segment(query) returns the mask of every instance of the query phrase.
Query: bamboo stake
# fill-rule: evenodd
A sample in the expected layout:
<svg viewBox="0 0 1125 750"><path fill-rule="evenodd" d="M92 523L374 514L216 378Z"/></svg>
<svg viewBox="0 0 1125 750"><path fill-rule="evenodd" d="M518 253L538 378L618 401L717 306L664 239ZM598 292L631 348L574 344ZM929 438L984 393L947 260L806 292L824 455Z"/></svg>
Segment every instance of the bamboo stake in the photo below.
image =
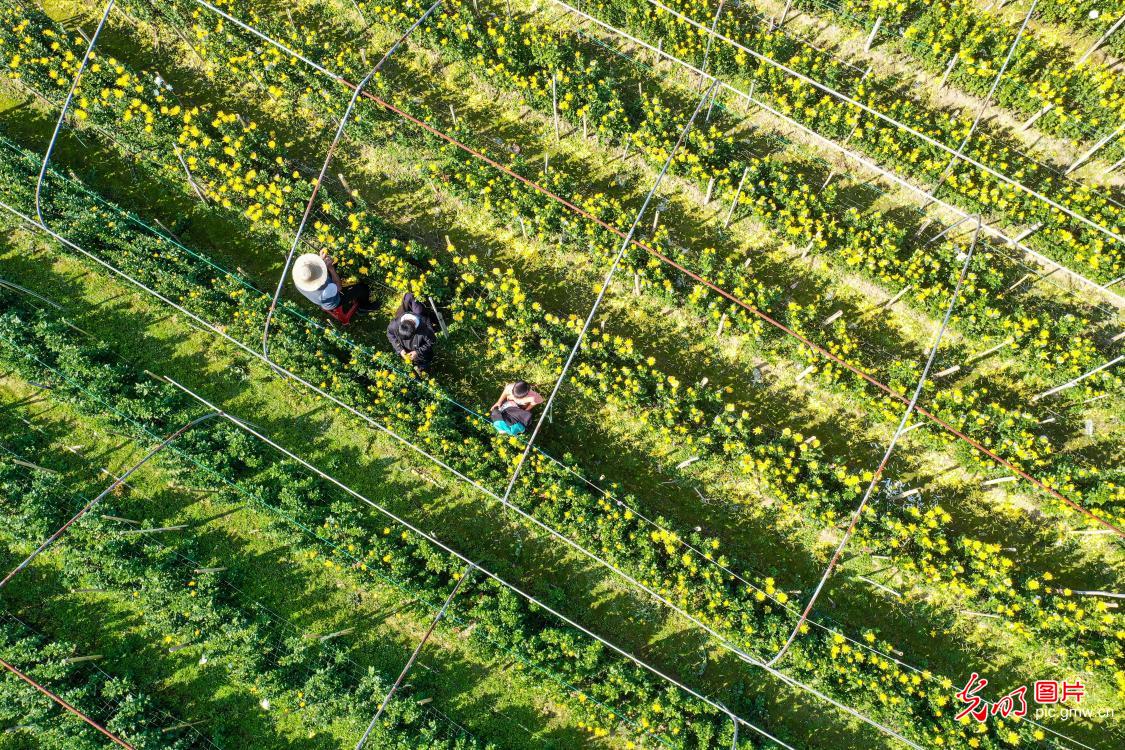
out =
<svg viewBox="0 0 1125 750"><path fill-rule="evenodd" d="M1125 23L1125 15L1123 15L1087 50L1077 62L1076 66L1083 65L1092 54L1115 32Z"/></svg>
<svg viewBox="0 0 1125 750"><path fill-rule="evenodd" d="M779 20L776 24L777 28L783 26L787 19L788 14L791 8L793 0L787 0L787 1L782 14Z"/></svg>
<svg viewBox="0 0 1125 750"><path fill-rule="evenodd" d="M1018 477L1013 475L1006 476L985 481L981 483L981 487L988 487L1011 482L1017 481Z"/></svg>
<svg viewBox="0 0 1125 750"><path fill-rule="evenodd" d="M724 227L728 227L731 221L734 212L739 202L742 189L748 173L749 167L745 167L737 187L735 195L723 224Z"/></svg>
<svg viewBox="0 0 1125 750"><path fill-rule="evenodd" d="M1079 382L1091 376L1112 366L1125 359L1125 355L1120 355L1115 358L1079 376L1068 382L1050 389L1034 396L1032 400L1037 401L1045 397L1077 385Z"/></svg>
<svg viewBox="0 0 1125 750"><path fill-rule="evenodd" d="M947 80L955 65L958 59L958 55L954 54L950 59L944 72L938 87L940 91L945 87Z"/></svg>
<svg viewBox="0 0 1125 750"><path fill-rule="evenodd" d="M1069 174L1091 158L1094 154L1125 129L1125 124L1122 124L1111 133L1100 140L1084 153L1066 170L1064 174Z"/></svg>
<svg viewBox="0 0 1125 750"><path fill-rule="evenodd" d="M131 530L126 530L118 532L119 534L124 535L144 534L153 533L160 533L172 531L180 531L188 528L187 524L181 525L143 529Z"/></svg>
<svg viewBox="0 0 1125 750"><path fill-rule="evenodd" d="M1020 132L1026 131L1028 129L1039 119L1049 111L1054 108L1055 104L1050 102L1020 126Z"/></svg>
<svg viewBox="0 0 1125 750"><path fill-rule="evenodd" d="M864 52L869 52L876 36L883 22L884 17L880 15L877 19L865 43Z"/></svg>
<svg viewBox="0 0 1125 750"><path fill-rule="evenodd" d="M552 72L551 83L552 98L553 120L554 132L556 141L560 139L559 113L557 95L557 76L555 72Z"/></svg>
<svg viewBox="0 0 1125 750"><path fill-rule="evenodd" d="M900 599L903 599L903 594L897 591L875 581L865 576L858 575L857 578L879 589L889 593Z"/></svg>
<svg viewBox="0 0 1125 750"><path fill-rule="evenodd" d="M971 362L985 357L1013 343L1014 343L1014 337L1009 337L1000 343L978 354L975 354L969 357L967 361Z"/></svg>

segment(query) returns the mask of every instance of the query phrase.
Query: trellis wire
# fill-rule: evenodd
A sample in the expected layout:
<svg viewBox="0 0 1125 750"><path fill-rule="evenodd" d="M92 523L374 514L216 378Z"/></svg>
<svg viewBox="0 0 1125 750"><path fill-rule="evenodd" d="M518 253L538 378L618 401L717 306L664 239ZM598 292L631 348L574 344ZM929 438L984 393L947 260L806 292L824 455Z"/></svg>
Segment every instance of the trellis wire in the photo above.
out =
<svg viewBox="0 0 1125 750"><path fill-rule="evenodd" d="M407 39L439 6L444 0L436 0L390 48L354 89L325 157L323 164L312 190L301 220L295 234L264 322L262 341L262 352L268 357L268 340L270 323L282 292L293 257L297 250L302 235L337 146L344 134L346 125L360 94L371 79L375 76L390 57Z"/></svg>
<svg viewBox="0 0 1125 750"><path fill-rule="evenodd" d="M261 500L254 493L248 493L237 484L173 446L171 452L176 453L205 473L215 478L241 496L262 507L269 512L280 517L320 543L330 547L339 554L361 562L345 550L295 519ZM663 737L646 730L621 711L591 696L549 671L525 659L517 653L508 651L507 647L497 644L498 648L523 665L547 677L563 688L593 703L648 736L663 744L669 744ZM80 383L76 383L28 352L23 353L73 386L114 414L130 423L143 434L154 438L159 437L127 415L126 415L87 391ZM407 583L378 571L371 572L385 583L405 594L431 604L426 598L417 594ZM197 568L202 567L200 563L187 557L176 549L175 554L185 559ZM245 596L247 594L229 581L223 580L224 585ZM264 608L276 618L282 617L265 606ZM1 335L0 340L8 341L10 346L20 349ZM465 621L453 615L454 620L463 625ZM12 455L11 451L0 444L0 449ZM256 606L264 606L256 601Z"/></svg>
<svg viewBox="0 0 1125 750"><path fill-rule="evenodd" d="M716 702L645 662L569 618L543 602L442 542L436 537L428 533L354 490L312 464L276 443L239 418L222 412L228 420L310 471L414 533L453 556L474 567L488 577L575 628L596 640L640 667L664 679L695 698L728 715L734 715ZM790 746L741 717L735 717L740 723L779 745L791 750ZM214 404L172 379L165 376L165 380L210 408L217 408Z"/></svg>
<svg viewBox="0 0 1125 750"><path fill-rule="evenodd" d="M951 295L942 323L936 334L923 370L910 401L905 410L882 458L838 546L799 619L784 645L768 663L772 666L782 659L797 636L816 603L820 593L830 577L861 518L864 510L912 414L926 382L959 296L976 248L981 221L978 215L976 230L955 287Z"/></svg>
<svg viewBox="0 0 1125 750"><path fill-rule="evenodd" d="M25 569L41 554L52 545L73 525L89 512L96 504L122 484L136 471L162 450L182 435L199 424L219 415L212 413L191 420L166 437L161 443L152 449L117 478L104 490L91 500L57 530L45 540L28 556L0 581L0 589L4 588L12 579Z"/></svg>
<svg viewBox="0 0 1125 750"><path fill-rule="evenodd" d="M717 80L708 89L699 101L671 150L653 184L647 194L606 275L598 293L547 400L542 413L510 478L501 500L501 504L508 505L508 499L541 428L565 379L567 373L580 348L585 336L612 281L622 258L629 247L640 221L664 178L682 144L687 137L695 120L708 98L716 88Z"/></svg>
<svg viewBox="0 0 1125 750"><path fill-rule="evenodd" d="M826 94L852 105L946 152L1039 200L1049 206L1085 224L1120 243L1125 243L1125 237L1062 205L1033 189L1005 175L969 156L944 144L912 127L893 118L850 96L793 69L716 31L715 36L726 43L779 70L810 85ZM709 34L708 29L689 17L669 7L659 0L645 0L650 4Z"/></svg>
<svg viewBox="0 0 1125 750"><path fill-rule="evenodd" d="M355 750L362 750L375 726L425 645L441 620L452 602L471 575L476 566L470 562L432 620L428 628L407 661L401 672L386 695L363 735L356 745Z"/></svg>

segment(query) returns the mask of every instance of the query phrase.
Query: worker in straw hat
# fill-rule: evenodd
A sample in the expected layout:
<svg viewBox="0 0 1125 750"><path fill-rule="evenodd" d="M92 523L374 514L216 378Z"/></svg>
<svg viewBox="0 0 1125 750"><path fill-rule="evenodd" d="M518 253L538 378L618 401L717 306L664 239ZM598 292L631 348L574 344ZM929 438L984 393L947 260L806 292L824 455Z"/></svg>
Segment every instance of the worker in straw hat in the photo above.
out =
<svg viewBox="0 0 1125 750"><path fill-rule="evenodd" d="M349 317L354 303L356 311L365 312L373 309L370 299L370 289L366 283L360 282L346 286L341 283L332 259L323 250L320 254L310 253L303 254L296 259L292 271L292 278L298 290L308 299L326 312L341 311Z"/></svg>

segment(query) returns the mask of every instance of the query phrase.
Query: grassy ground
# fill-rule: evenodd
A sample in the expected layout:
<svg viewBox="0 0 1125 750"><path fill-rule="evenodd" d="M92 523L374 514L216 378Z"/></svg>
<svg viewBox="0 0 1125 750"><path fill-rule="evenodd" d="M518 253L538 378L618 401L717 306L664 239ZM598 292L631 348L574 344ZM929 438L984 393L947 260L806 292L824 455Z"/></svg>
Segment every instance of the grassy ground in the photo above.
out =
<svg viewBox="0 0 1125 750"><path fill-rule="evenodd" d="M388 674L396 674L433 615L436 602L419 602L393 586L359 588L320 561L295 552L273 529L278 519L252 504L222 505L209 499L210 476L197 477L200 487L188 489L160 466L152 463L130 479L125 496L115 512L156 527L187 525L190 530L170 534L170 545L189 533L209 554L196 562L202 567L227 567L222 578L236 583L244 600L271 613L277 632L322 635L352 629L346 636L346 652L363 666L371 665ZM256 738L254 747L265 747L270 735L248 685L217 682L212 690L199 689L202 669L191 662L199 653L171 657L159 644L141 642L134 630L143 613L130 606L128 592L72 593L52 585L54 569L84 564L80 555L62 543L17 582L6 605L21 616L29 616L58 637L83 643L104 656L103 667L136 675L142 682L168 690L197 716L235 708L246 713L245 736ZM525 675L511 659L485 657L463 639L464 624L440 630L418 664L421 674L411 679L413 699L431 698L433 705L484 738L504 738L506 747L539 747L548 742L562 748L585 744L575 717L539 689L542 678ZM0 429L7 431L42 430L51 449L30 460L64 474L85 490L106 485L111 480L101 469L118 475L149 449L119 434L9 375L0 381L0 399L11 406L1 414ZM357 441L341 437L321 460L336 460L350 449L367 457L356 469L368 476L366 495L376 502L389 504L404 494L417 493L418 478L409 468L391 468L396 458L387 445L356 435ZM375 712L374 696L356 696L353 725L333 728L341 744ZM279 381L263 378L251 402L291 404L293 396ZM270 747L282 747L296 739L297 722L271 741ZM6 557L29 552L39 540L23 539L8 548ZM266 417L244 401L233 400L229 408ZM220 368L235 364L224 357L209 359ZM172 324L166 332L182 337L185 328ZM454 485L447 502L456 503L459 492ZM309 537L309 548L324 547Z"/></svg>

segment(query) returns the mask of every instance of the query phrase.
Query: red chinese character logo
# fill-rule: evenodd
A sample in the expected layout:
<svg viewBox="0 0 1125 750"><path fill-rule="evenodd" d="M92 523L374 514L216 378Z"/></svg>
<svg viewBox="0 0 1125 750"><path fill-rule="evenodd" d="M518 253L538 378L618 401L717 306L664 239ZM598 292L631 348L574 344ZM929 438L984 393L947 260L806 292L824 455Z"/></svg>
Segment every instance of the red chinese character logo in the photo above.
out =
<svg viewBox="0 0 1125 750"><path fill-rule="evenodd" d="M1016 716L1022 717L1027 714L1027 706L1025 698L1027 687L1021 686L1002 698L992 705L990 714L994 716L998 714L1005 718L1013 714ZM1018 701L1018 709L1016 706Z"/></svg>
<svg viewBox="0 0 1125 750"><path fill-rule="evenodd" d="M1044 680L1034 682L1034 700L1040 704L1054 704L1059 702L1059 682L1054 680Z"/></svg>
<svg viewBox="0 0 1125 750"><path fill-rule="evenodd" d="M1073 698L1076 703L1081 703L1085 695L1084 685L1080 682L1070 683L1063 681L1062 686L1061 700L1066 701Z"/></svg>
<svg viewBox="0 0 1125 750"><path fill-rule="evenodd" d="M955 718L959 720L969 714L979 722L983 722L988 716L989 710L987 703L976 694L988 685L988 680L979 677L978 673L973 672L969 680L963 689L956 694L963 702L969 705L958 713Z"/></svg>

